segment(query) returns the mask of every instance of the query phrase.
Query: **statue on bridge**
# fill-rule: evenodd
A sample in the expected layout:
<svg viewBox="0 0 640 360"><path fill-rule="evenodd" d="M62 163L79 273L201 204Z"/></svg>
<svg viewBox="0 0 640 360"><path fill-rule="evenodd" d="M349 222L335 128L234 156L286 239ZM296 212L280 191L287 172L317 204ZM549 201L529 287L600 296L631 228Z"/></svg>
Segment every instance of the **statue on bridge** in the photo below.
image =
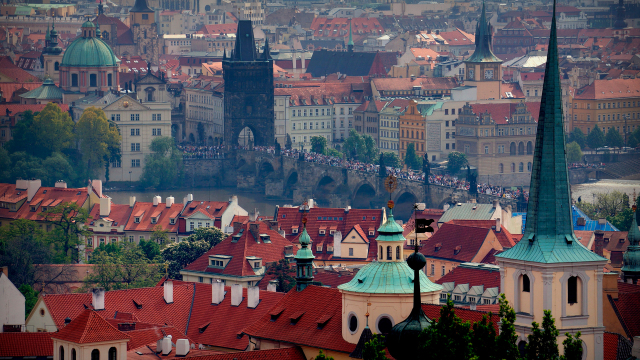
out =
<svg viewBox="0 0 640 360"><path fill-rule="evenodd" d="M382 177L386 177L387 175L387 171L386 166L384 161L384 157L383 153L380 153L379 162L379 176Z"/></svg>
<svg viewBox="0 0 640 360"><path fill-rule="evenodd" d="M470 166L467 163L467 180L469 183L469 192L472 196L477 194L477 176L476 172L471 172Z"/></svg>
<svg viewBox="0 0 640 360"><path fill-rule="evenodd" d="M431 168L429 159L427 153L424 154L423 163L423 172L425 177L424 178L424 183L425 185L429 185L429 180L430 172Z"/></svg>

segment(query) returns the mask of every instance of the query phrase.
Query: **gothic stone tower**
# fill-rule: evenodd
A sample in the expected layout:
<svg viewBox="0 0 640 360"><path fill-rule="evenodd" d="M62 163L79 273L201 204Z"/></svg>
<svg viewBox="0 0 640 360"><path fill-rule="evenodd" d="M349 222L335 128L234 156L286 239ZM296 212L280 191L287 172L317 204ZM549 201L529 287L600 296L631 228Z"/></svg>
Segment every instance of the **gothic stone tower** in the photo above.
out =
<svg viewBox="0 0 640 360"><path fill-rule="evenodd" d="M496 256L501 271L501 288L516 311L515 327L521 342L526 340L532 329L532 322L542 323L545 310L550 310L560 334L557 340L560 349L566 333L582 333L584 359L593 360L603 359L603 269L608 260L596 254L580 243L573 232L571 201L567 165L558 56L555 3L550 34L549 47L535 145L530 190L525 229L522 239L513 247Z"/></svg>
<svg viewBox="0 0 640 360"><path fill-rule="evenodd" d="M136 49L136 54L142 57L153 64L158 64L161 49L160 44L161 39L158 38L154 11L149 8L146 0L136 0L135 4L130 10L129 14L130 26L133 36Z"/></svg>
<svg viewBox="0 0 640 360"><path fill-rule="evenodd" d="M240 132L246 127L252 130L255 146L266 146L273 145L275 140L274 127L274 97L273 74L273 61L269 54L268 42L266 42L264 51L259 57L256 49L253 34L252 24L250 20L240 20L238 24L235 47L229 58L224 57L223 61L224 83L224 140L229 147L237 144Z"/></svg>
<svg viewBox="0 0 640 360"><path fill-rule="evenodd" d="M496 99L500 99L502 78L501 67L502 61L493 54L492 49L492 35L493 29L486 17L485 5L483 1L481 16L477 24L475 39L475 51L469 58L464 61L466 69L465 85L477 86L478 100Z"/></svg>

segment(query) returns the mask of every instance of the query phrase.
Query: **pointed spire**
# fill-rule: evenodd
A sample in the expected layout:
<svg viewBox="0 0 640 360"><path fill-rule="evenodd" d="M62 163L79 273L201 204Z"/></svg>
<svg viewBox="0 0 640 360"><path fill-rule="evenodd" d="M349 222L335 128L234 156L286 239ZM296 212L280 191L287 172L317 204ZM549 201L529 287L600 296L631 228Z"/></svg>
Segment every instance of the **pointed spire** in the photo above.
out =
<svg viewBox="0 0 640 360"><path fill-rule="evenodd" d="M496 256L500 258L545 263L578 262L601 261L605 259L585 248L577 239L573 231L571 200L566 155L562 100L562 93L559 68L555 2L554 6L544 81L537 129L525 230L522 240L512 248Z"/></svg>
<svg viewBox="0 0 640 360"><path fill-rule="evenodd" d="M226 60L227 58L226 49L223 49L223 60Z"/></svg>
<svg viewBox="0 0 640 360"><path fill-rule="evenodd" d="M269 45L268 38L265 38L265 43L262 57L263 57L264 60L270 60L271 58L270 53L270 49Z"/></svg>
<svg viewBox="0 0 640 360"><path fill-rule="evenodd" d="M298 240L301 247L297 252L295 256L297 270L296 285L297 290L300 291L304 290L307 286L312 284L313 278L312 272L313 268L312 264L315 257L310 247L312 241L306 230L307 217L306 216L302 219L303 227L303 231Z"/></svg>
<svg viewBox="0 0 640 360"><path fill-rule="evenodd" d="M352 34L352 19L350 19L349 24L349 38L347 46L349 52L352 52L354 47L354 44Z"/></svg>
<svg viewBox="0 0 640 360"><path fill-rule="evenodd" d="M103 15L104 11L104 7L102 1L103 0L100 0L98 7L98 15Z"/></svg>
<svg viewBox="0 0 640 360"><path fill-rule="evenodd" d="M474 53L465 61L470 62L503 62L492 53L492 28L486 17L486 10L484 0L482 6L481 16L477 23L475 38L475 48Z"/></svg>
<svg viewBox="0 0 640 360"><path fill-rule="evenodd" d="M45 46L48 46L48 43L47 43L50 39L50 33L49 24L47 24L47 28L45 36Z"/></svg>
<svg viewBox="0 0 640 360"><path fill-rule="evenodd" d="M635 204L632 208L633 209L632 222L628 234L629 245L623 256L623 265L621 270L623 274L623 278L625 282L629 282L637 284L640 277L640 232L637 221L637 208Z"/></svg>

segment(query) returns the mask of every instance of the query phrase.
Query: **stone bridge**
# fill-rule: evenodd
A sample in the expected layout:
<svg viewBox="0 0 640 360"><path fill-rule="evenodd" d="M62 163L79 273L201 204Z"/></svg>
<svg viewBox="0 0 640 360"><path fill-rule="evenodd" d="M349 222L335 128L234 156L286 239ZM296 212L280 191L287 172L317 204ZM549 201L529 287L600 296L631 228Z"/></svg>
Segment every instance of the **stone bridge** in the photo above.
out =
<svg viewBox="0 0 640 360"><path fill-rule="evenodd" d="M396 214L401 218L407 219L415 202L424 202L430 208L441 208L446 204L469 201L472 197L468 191L432 184L427 186L421 181L399 179L397 188L391 195L385 190L383 177L378 174L302 161L297 158L282 156L256 151L237 151L235 157L222 160L212 159L185 160L187 186L222 186L235 187L241 191L262 193L270 198L288 200L295 204L300 204L311 197L324 207L345 207L349 205L355 208L381 208L391 198L396 204ZM491 203L495 199L500 199L502 206L511 205L515 212L516 201L480 194L476 197L478 203Z"/></svg>

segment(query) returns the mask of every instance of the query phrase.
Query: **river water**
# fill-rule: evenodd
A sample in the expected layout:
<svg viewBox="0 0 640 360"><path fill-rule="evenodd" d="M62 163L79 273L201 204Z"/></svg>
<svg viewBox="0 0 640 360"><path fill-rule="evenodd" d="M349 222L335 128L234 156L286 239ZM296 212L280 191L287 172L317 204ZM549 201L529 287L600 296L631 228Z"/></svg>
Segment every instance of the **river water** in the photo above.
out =
<svg viewBox="0 0 640 360"><path fill-rule="evenodd" d="M203 201L207 200L216 201L228 201L231 196L237 195L241 207L250 212L258 210L259 214L267 216L273 216L275 212L275 206L280 205L291 204L292 201L267 199L263 194L257 193L238 192L235 188L211 188L210 190L205 188L187 189L160 191L116 191L112 192L106 191L104 192L111 197L116 204L129 204L129 196L136 196L137 201L151 202L154 195L158 195L162 197L162 202L166 202L166 197L173 196L176 202L182 202L183 198L188 194L193 194L195 200ZM634 191L640 195L640 181L622 180L601 180L599 181L576 185L572 185L572 196L575 201L581 196L583 201L593 202L594 194L601 193L609 193L617 190L626 193L632 198Z"/></svg>

